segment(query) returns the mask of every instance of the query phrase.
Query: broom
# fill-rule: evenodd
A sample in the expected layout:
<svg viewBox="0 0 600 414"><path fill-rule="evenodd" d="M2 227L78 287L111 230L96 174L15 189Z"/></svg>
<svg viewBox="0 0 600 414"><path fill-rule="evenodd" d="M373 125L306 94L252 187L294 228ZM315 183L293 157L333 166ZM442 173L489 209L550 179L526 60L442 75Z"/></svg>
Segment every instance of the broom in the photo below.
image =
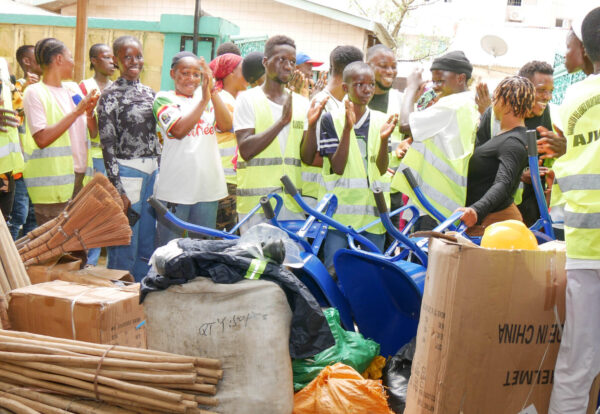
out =
<svg viewBox="0 0 600 414"><path fill-rule="evenodd" d="M86 196L77 202L68 213L63 214L64 220L53 227L35 239L22 246L19 252L22 257L30 257L35 254L39 253L39 249L46 250L51 249L59 245L69 238L74 232L74 230L80 228L94 217L89 213L98 210L98 204L106 204L114 210L119 208L116 203L112 202L109 193L100 186L94 186L87 192Z"/></svg>
<svg viewBox="0 0 600 414"><path fill-rule="evenodd" d="M76 204L85 197L91 190L97 186L100 186L106 190L111 196L114 201L123 208L122 198L114 186L110 182L107 177L100 173L96 173L89 183L82 188L75 198L69 201L64 211L60 215L53 219L34 229L26 235L19 239L15 242L17 249L21 249L26 244L30 241L37 238L52 228L59 225L64 222L66 217Z"/></svg>
<svg viewBox="0 0 600 414"><path fill-rule="evenodd" d="M57 230L49 241L22 255L22 258L26 265L36 264L70 251L85 250L96 247L120 245L129 244L132 232L127 218L120 207L110 199L96 197L93 192L81 203L81 207L73 210L72 214L62 226L62 231ZM97 189L106 193L102 188Z"/></svg>
<svg viewBox="0 0 600 414"><path fill-rule="evenodd" d="M119 196L117 201L114 196L116 190L111 194L100 185L93 185L87 190L85 195L75 200L70 209L63 216L63 220L58 222L44 233L23 245L19 251L22 259L27 265L36 264L70 251L79 250L86 250L90 248L129 244L131 236L131 230L128 219L123 212L122 203Z"/></svg>

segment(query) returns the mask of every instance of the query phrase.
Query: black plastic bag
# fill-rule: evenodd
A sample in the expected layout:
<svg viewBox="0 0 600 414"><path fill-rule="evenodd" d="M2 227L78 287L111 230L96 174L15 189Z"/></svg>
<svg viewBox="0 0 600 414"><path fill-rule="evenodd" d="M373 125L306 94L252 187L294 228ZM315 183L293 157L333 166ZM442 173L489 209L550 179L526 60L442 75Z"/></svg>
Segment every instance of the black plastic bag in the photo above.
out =
<svg viewBox="0 0 600 414"><path fill-rule="evenodd" d="M387 361L382 371L382 380L383 384L387 389L389 407L397 414L401 414L404 412L406 400L409 378L410 378L412 362L414 356L416 344L416 338L413 338L410 342L405 345L392 357Z"/></svg>

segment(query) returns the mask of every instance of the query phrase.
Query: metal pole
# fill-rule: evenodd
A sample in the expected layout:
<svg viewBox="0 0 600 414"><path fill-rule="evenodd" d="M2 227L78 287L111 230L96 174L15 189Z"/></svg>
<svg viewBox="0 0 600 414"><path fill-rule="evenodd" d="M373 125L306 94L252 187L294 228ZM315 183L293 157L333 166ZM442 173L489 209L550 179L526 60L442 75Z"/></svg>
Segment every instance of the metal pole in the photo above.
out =
<svg viewBox="0 0 600 414"><path fill-rule="evenodd" d="M198 39L199 21L201 17L201 0L196 0L195 3L194 19L193 38L193 53L196 54L198 53Z"/></svg>
<svg viewBox="0 0 600 414"><path fill-rule="evenodd" d="M76 34L75 43L75 57L74 80L78 82L84 78L85 74L86 39L87 35L87 12L88 0L77 0Z"/></svg>

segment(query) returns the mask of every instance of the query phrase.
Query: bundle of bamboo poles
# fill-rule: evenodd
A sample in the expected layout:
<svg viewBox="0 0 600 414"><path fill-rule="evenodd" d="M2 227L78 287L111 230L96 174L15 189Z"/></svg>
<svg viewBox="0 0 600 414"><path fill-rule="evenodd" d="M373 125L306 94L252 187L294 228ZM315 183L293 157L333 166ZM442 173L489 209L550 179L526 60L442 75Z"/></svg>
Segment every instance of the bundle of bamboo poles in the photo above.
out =
<svg viewBox="0 0 600 414"><path fill-rule="evenodd" d="M218 405L216 386L223 375L220 361L215 359L191 357L144 349L90 343L21 332L0 330L0 407L19 413L41 412L46 413L116 414L184 413L215 414L199 407L204 406L213 407Z"/></svg>
<svg viewBox="0 0 600 414"><path fill-rule="evenodd" d="M35 229L17 242L18 251L25 265L41 263L70 251L85 250L92 248L129 244L131 236L131 229L127 218L123 211L123 205L120 195L106 177L101 174L96 174L92 179L67 206L63 212L56 218Z"/></svg>
<svg viewBox="0 0 600 414"><path fill-rule="evenodd" d="M31 283L8 228L8 227L3 217L0 213L0 328L6 329L10 327L8 320L7 311L8 303L6 299L8 292L14 289L30 285Z"/></svg>

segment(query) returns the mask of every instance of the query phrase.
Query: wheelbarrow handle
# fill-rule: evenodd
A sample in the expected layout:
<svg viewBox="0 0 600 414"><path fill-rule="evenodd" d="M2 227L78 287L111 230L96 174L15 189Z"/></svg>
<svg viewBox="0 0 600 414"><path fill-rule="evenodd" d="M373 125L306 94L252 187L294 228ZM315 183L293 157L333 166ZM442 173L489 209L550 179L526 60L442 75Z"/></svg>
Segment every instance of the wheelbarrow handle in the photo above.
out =
<svg viewBox="0 0 600 414"><path fill-rule="evenodd" d="M535 130L529 130L526 132L527 142L528 156L531 157L537 157L538 155L537 144L537 131Z"/></svg>
<svg viewBox="0 0 600 414"><path fill-rule="evenodd" d="M286 175L285 175L280 178L280 179L283 184L286 191L289 194L293 197L298 193L298 191L294 184L292 182L290 178Z"/></svg>
<svg viewBox="0 0 600 414"><path fill-rule="evenodd" d="M417 188L419 186L414 176L409 168L405 168L402 172L407 180L409 185L413 189Z"/></svg>
<svg viewBox="0 0 600 414"><path fill-rule="evenodd" d="M373 194L375 199L376 205L380 215L388 212L388 209L383 191L379 188L377 188L373 190Z"/></svg>
<svg viewBox="0 0 600 414"><path fill-rule="evenodd" d="M161 218L165 216L168 212L168 210L166 206L161 202L153 195L148 198L147 202L153 207L157 216Z"/></svg>
<svg viewBox="0 0 600 414"><path fill-rule="evenodd" d="M260 202L260 204L264 213L266 219L268 220L272 220L275 216L274 210L273 209L268 198L266 197L261 197Z"/></svg>

